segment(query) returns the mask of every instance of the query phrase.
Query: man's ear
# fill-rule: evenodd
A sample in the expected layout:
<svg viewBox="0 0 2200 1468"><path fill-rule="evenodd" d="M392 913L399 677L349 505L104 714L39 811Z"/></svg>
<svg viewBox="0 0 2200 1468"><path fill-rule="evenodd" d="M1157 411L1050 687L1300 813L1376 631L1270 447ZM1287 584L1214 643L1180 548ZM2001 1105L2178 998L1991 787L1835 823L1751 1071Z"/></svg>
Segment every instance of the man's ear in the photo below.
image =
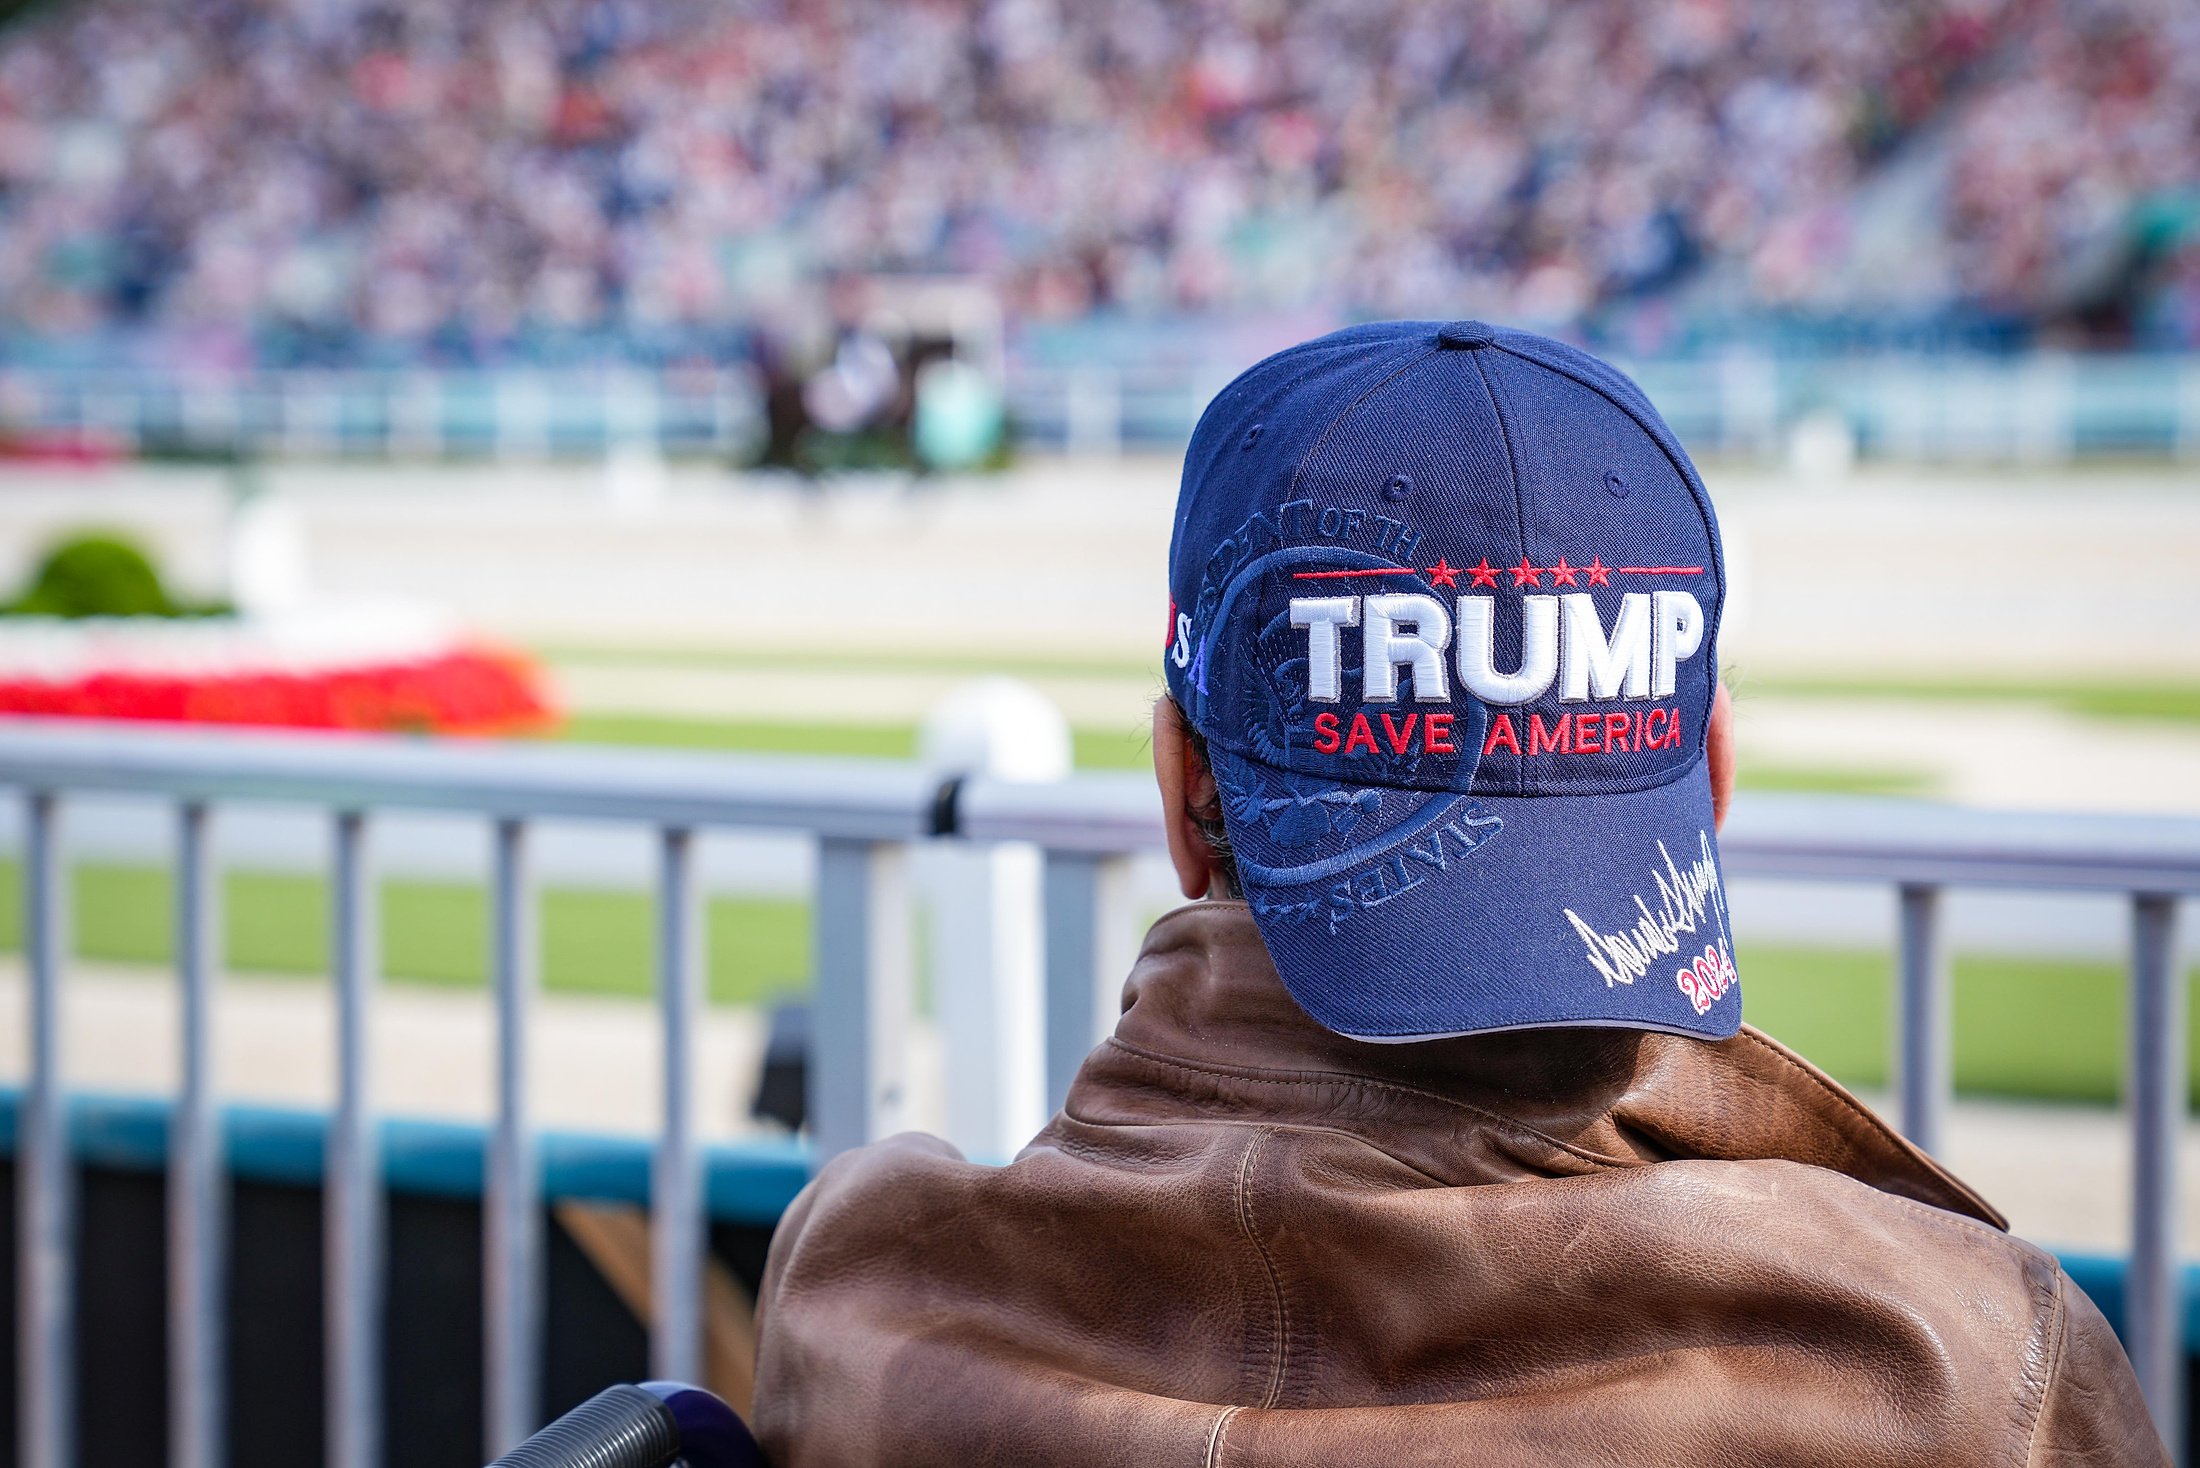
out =
<svg viewBox="0 0 2200 1468"><path fill-rule="evenodd" d="M1217 865L1214 850L1195 822L1191 811L1210 805L1216 797L1213 776L1197 756L1179 710L1171 697L1157 699L1153 709L1152 743L1155 772L1160 791L1168 850L1186 899L1205 898L1212 886Z"/></svg>
<svg viewBox="0 0 2200 1468"><path fill-rule="evenodd" d="M1732 701L1728 687L1722 682L1717 688L1707 736L1707 755L1714 807L1715 830L1723 826L1735 786L1737 755L1734 738Z"/></svg>

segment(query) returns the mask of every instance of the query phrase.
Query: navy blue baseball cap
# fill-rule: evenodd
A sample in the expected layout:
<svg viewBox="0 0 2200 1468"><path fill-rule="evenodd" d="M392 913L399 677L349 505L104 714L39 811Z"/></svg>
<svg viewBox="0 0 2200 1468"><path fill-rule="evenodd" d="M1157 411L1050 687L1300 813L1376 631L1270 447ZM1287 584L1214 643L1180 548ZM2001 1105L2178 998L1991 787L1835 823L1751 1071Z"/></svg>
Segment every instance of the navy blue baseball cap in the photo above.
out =
<svg viewBox="0 0 2200 1468"><path fill-rule="evenodd" d="M1204 412L1187 455L1170 556L1168 689L1207 743L1244 893L1285 985L1314 1019L1345 1036L1393 1042L1535 1026L1617 1026L1726 1038L1740 1025L1740 1003L1714 825L1705 741L1717 683L1714 652L1725 582L1714 512L1694 467L1638 387L1617 371L1569 345L1476 322L1392 322L1350 328L1276 354L1231 383Z"/></svg>

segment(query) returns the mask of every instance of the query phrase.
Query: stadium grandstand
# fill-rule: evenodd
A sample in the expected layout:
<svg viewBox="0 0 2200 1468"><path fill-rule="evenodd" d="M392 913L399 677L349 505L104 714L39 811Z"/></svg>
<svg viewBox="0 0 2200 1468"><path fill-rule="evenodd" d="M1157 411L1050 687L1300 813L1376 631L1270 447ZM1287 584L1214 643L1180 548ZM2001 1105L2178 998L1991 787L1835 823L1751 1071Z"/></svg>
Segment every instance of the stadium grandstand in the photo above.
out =
<svg viewBox="0 0 2200 1468"><path fill-rule="evenodd" d="M1929 345L2187 348L2200 340L2200 12L2175 0L1615 0L1400 3L1396 0L842 3L669 0L44 0L0 30L0 356L17 366L156 363L168 369L741 360L800 284L884 271L974 277L994 287L1011 323L1167 321L1266 312L1338 320L1389 314L1479 315L1577 333L1634 356L1669 353L1737 332Z"/></svg>

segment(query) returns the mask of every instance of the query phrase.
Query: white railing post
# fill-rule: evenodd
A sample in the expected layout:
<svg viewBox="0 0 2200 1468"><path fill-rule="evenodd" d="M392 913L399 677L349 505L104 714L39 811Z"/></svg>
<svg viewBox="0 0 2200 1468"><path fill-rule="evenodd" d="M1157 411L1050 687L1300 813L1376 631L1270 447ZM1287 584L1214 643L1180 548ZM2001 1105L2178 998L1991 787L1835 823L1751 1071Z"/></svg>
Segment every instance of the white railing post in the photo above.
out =
<svg viewBox="0 0 2200 1468"><path fill-rule="evenodd" d="M1073 368L1063 375L1064 399L1064 452L1073 456L1120 456L1123 438L1123 404L1121 372L1107 365Z"/></svg>
<svg viewBox="0 0 2200 1468"><path fill-rule="evenodd" d="M1092 1048L1111 1034L1120 1012L1124 982L1133 959L1129 857L1078 852L1048 852L1045 871L1046 1031L1046 1090L1048 1111L1060 1111L1075 1075Z"/></svg>
<svg viewBox="0 0 2200 1468"><path fill-rule="evenodd" d="M2175 368L2175 407L2172 433L2173 451L2178 459L2189 462L2200 458L2200 356L2189 355L2179 360Z"/></svg>
<svg viewBox="0 0 2200 1468"><path fill-rule="evenodd" d="M367 817L360 811L341 811L335 818L332 908L333 965L337 1004L337 1106L330 1126L324 1171L325 1367L327 1458L328 1468L381 1468L381 1371L384 1247L380 1154L371 1100L369 1032L378 963L375 891L367 846Z"/></svg>
<svg viewBox="0 0 2200 1468"><path fill-rule="evenodd" d="M18 1384L19 1461L27 1468L71 1468L75 1458L74 1177L70 1156L62 1072L60 990L67 910L66 875L60 845L58 796L50 790L29 793L25 875L25 944L28 972L29 1082L21 1111L18 1156Z"/></svg>
<svg viewBox="0 0 2200 1468"><path fill-rule="evenodd" d="M2159 1433L2182 1461L2185 1362L2181 1270L2178 1263L2178 1149L2188 1108L2185 989L2176 943L2177 898L2164 894L2140 893L2133 898L2130 1091L2134 1146L2132 1256L2125 1289L2125 1337L2131 1360Z"/></svg>
<svg viewBox="0 0 2200 1468"><path fill-rule="evenodd" d="M658 974L662 1025L662 1125L652 1184L652 1292L651 1369L660 1380L696 1381L702 1364L701 1295L703 1279L703 1194L694 1115L694 1049L703 991L704 931L691 830L668 826L661 833L658 897Z"/></svg>
<svg viewBox="0 0 2200 1468"><path fill-rule="evenodd" d="M1719 358L1717 373L1721 451L1739 453L1755 458L1767 458L1776 450L1780 406L1777 365L1769 355L1753 348L1735 345Z"/></svg>
<svg viewBox="0 0 2200 1468"><path fill-rule="evenodd" d="M1938 1155L1943 1143L1943 1125L1952 1093L1952 984L1941 924L1942 892L1936 885L1911 883L1899 886L1899 961L1897 977L1897 1084L1903 1135L1925 1152Z"/></svg>
<svg viewBox="0 0 2200 1468"><path fill-rule="evenodd" d="M492 878L492 955L496 1028L496 1115L487 1163L483 1209L485 1397L484 1410L485 1455L492 1460L518 1444L539 1426L538 1395L542 1277L541 1226L537 1153L528 1105L530 1030L538 970L535 903L527 852L528 832L524 821L508 817L495 823Z"/></svg>
<svg viewBox="0 0 2200 1468"><path fill-rule="evenodd" d="M812 1011L813 1047L808 1068L806 1106L815 1162L819 1167L839 1153L901 1129L905 1118L910 979L906 853L899 843L828 837L819 842L814 948L817 979Z"/></svg>
<svg viewBox="0 0 2200 1468"><path fill-rule="evenodd" d="M226 1460L225 1282L226 1226L224 1151L213 1077L213 1013L221 934L220 882L210 843L211 812L203 802L187 801L178 810L175 912L180 1014L181 1086L172 1118L167 1195L169 1323L169 1458L172 1468L220 1468Z"/></svg>
<svg viewBox="0 0 2200 1468"><path fill-rule="evenodd" d="M934 998L942 1041L946 1139L973 1157L998 1161L1013 1155L1044 1125L1048 1113L1043 861L1040 847L1023 841L977 842L949 839L922 848ZM983 776L1016 783L1046 783L1067 777L1072 763L1071 733L1060 711L1039 692L1008 677L979 679L952 692L927 714L919 737L923 762L941 780Z"/></svg>

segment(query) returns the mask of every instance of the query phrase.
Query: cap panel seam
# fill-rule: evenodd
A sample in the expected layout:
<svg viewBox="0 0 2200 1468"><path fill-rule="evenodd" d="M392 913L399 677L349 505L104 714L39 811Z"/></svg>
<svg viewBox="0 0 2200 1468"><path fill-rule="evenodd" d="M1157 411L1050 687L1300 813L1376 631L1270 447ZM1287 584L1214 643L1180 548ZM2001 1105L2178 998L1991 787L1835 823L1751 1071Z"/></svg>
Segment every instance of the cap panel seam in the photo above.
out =
<svg viewBox="0 0 2200 1468"><path fill-rule="evenodd" d="M1290 484L1290 492L1295 494L1311 463L1342 424L1360 408L1374 394L1428 359L1442 354L1439 348L1429 347L1396 367L1355 395L1329 422L1295 467Z"/></svg>
<svg viewBox="0 0 2200 1468"><path fill-rule="evenodd" d="M1518 359L1564 377L1597 394L1634 421L1678 473L1690 491L1709 544L1712 563L1717 572L1720 595L1704 634L1715 658L1728 588L1723 549L1707 488L1667 426L1647 420L1641 412L1599 384L1567 366L1500 341L1492 344ZM1697 741L1700 750L1708 738L1708 725Z"/></svg>
<svg viewBox="0 0 2200 1468"><path fill-rule="evenodd" d="M1526 492L1518 445L1509 418L1509 413L1483 363L1481 351L1474 351L1470 356L1479 380L1491 404L1506 451L1512 482L1516 544L1514 548L1526 563L1525 529L1526 515L1522 501ZM1527 788L1525 760L1515 753L1509 787L1505 794L1526 794Z"/></svg>
<svg viewBox="0 0 2200 1468"><path fill-rule="evenodd" d="M1511 425L1509 412L1481 359L1478 351L1473 356L1474 366L1492 406L1506 450L1513 481L1516 543L1514 549L1525 557L1525 511L1522 500L1526 492L1518 445Z"/></svg>
<svg viewBox="0 0 2200 1468"><path fill-rule="evenodd" d="M1218 391L1193 428L1193 445L1188 446L1185 465L1180 477L1179 503L1173 520L1168 564L1169 580L1173 582L1179 538L1211 477L1203 465L1195 466L1189 449L1197 443L1198 429L1215 403L1220 402L1268 363L1262 362L1245 369ZM1309 358L1306 362L1294 364L1294 371L1269 395L1279 400L1286 398L1327 365L1311 348L1320 344L1321 338L1279 355L1297 353ZM1364 355L1369 358L1381 358L1384 344L1372 343ZM1227 442L1217 445L1214 457L1227 450Z"/></svg>

